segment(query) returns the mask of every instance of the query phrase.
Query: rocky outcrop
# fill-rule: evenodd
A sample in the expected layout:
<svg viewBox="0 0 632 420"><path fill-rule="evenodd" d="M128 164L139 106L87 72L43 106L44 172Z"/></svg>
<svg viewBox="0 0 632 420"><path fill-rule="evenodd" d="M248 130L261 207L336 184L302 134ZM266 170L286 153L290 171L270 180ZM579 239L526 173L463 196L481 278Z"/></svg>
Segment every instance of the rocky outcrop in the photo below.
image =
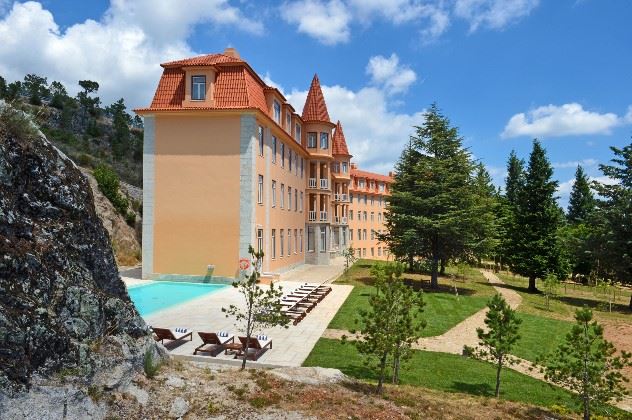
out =
<svg viewBox="0 0 632 420"><path fill-rule="evenodd" d="M132 227L127 223L124 217L120 215L109 200L100 191L96 180L89 170L82 168L81 170L88 180L94 199L95 209L97 214L102 222L110 237L116 261L121 266L133 266L139 263L141 257L140 234L140 226L142 222L138 216L136 224L139 228Z"/></svg>
<svg viewBox="0 0 632 420"><path fill-rule="evenodd" d="M288 381L311 385L321 385L332 384L352 381L338 369L317 367L285 367L270 370L269 373L277 377Z"/></svg>
<svg viewBox="0 0 632 420"><path fill-rule="evenodd" d="M67 411L70 404L80 408L79 400L85 401L85 411L101 412L86 400L86 390L92 386L99 390L128 387L133 372L141 370L145 353L150 350L157 359L163 355L164 348L155 344L144 322L135 309L119 276L107 233L96 213L92 193L86 178L72 162L46 140L25 115L0 103L0 413L8 407L19 407L31 397L33 404L53 404L62 398Z"/></svg>

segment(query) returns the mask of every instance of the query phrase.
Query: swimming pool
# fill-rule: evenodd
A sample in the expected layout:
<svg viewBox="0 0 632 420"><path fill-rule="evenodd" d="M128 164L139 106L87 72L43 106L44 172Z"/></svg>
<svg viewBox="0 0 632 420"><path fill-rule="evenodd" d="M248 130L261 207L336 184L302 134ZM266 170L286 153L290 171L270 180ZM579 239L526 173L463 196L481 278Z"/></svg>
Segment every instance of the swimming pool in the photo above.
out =
<svg viewBox="0 0 632 420"><path fill-rule="evenodd" d="M127 290L132 301L135 305L141 316L147 316L159 310L165 309L190 300L213 293L231 286L223 284L205 284L178 282L157 281L150 284L131 287Z"/></svg>

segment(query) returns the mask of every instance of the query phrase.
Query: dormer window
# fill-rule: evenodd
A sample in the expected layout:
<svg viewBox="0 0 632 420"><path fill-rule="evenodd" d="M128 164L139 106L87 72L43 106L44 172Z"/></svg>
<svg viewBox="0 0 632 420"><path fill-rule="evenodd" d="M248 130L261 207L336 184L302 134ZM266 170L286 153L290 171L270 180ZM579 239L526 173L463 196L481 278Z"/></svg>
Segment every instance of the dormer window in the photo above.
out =
<svg viewBox="0 0 632 420"><path fill-rule="evenodd" d="M291 135L291 126L292 128L291 121L291 114L288 112L286 112L286 129Z"/></svg>
<svg viewBox="0 0 632 420"><path fill-rule="evenodd" d="M300 143L301 141L301 126L298 124L296 124L295 127L295 137L296 141Z"/></svg>
<svg viewBox="0 0 632 420"><path fill-rule="evenodd" d="M342 173L346 174L348 171L348 165L346 161L345 161L343 162L342 163Z"/></svg>
<svg viewBox="0 0 632 420"><path fill-rule="evenodd" d="M273 105L274 120L278 123L276 124L280 124L281 120L281 107L278 101L274 100Z"/></svg>
<svg viewBox="0 0 632 420"><path fill-rule="evenodd" d="M313 132L309 132L307 137L308 137L307 147L310 148L316 148L317 134L318 133Z"/></svg>
<svg viewBox="0 0 632 420"><path fill-rule="evenodd" d="M206 76L200 75L192 76L191 100L195 100L204 101L206 92Z"/></svg>

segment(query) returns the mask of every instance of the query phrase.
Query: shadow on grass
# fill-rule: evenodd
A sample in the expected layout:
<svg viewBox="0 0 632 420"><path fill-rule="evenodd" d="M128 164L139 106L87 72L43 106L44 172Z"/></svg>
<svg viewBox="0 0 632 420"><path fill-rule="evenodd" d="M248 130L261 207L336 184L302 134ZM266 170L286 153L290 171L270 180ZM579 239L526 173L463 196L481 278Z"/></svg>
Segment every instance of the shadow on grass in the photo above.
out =
<svg viewBox="0 0 632 420"><path fill-rule="evenodd" d="M424 293L442 293L447 294L454 295L454 286L447 284L439 284L437 288L431 288L429 280L420 280L416 279L404 278L403 280L405 284L411 287L416 291L423 290ZM475 294L477 290L461 287L457 284L458 294L462 296L469 296Z"/></svg>
<svg viewBox="0 0 632 420"><path fill-rule="evenodd" d="M578 297L566 296L561 296L556 299L569 305L580 307L588 306L589 308L594 309L605 312L609 312L609 305L604 301L599 300L595 299L591 299ZM628 306L618 303L612 303L612 312L623 314L629 314L630 310Z"/></svg>
<svg viewBox="0 0 632 420"><path fill-rule="evenodd" d="M494 396L494 391L491 385L487 383L477 383L475 384L471 383L459 382L457 381L452 383L452 388L457 391L474 395L480 396L484 396L488 397L490 396Z"/></svg>

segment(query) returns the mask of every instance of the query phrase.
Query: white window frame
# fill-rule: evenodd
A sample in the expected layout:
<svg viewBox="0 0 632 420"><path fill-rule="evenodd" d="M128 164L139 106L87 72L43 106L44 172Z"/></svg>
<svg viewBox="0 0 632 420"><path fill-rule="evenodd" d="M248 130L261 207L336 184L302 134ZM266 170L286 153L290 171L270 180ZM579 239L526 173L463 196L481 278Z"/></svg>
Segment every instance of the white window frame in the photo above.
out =
<svg viewBox="0 0 632 420"><path fill-rule="evenodd" d="M206 75L191 75L191 101L206 101ZM198 78L203 80L203 82L196 81ZM202 86L201 92L200 90L200 86Z"/></svg>
<svg viewBox="0 0 632 420"><path fill-rule="evenodd" d="M264 183L263 175L258 175L258 193L257 198L258 204L263 204L263 181Z"/></svg>
<svg viewBox="0 0 632 420"><path fill-rule="evenodd" d="M271 189L271 207L276 207L276 184L277 184L276 180L272 180Z"/></svg>

